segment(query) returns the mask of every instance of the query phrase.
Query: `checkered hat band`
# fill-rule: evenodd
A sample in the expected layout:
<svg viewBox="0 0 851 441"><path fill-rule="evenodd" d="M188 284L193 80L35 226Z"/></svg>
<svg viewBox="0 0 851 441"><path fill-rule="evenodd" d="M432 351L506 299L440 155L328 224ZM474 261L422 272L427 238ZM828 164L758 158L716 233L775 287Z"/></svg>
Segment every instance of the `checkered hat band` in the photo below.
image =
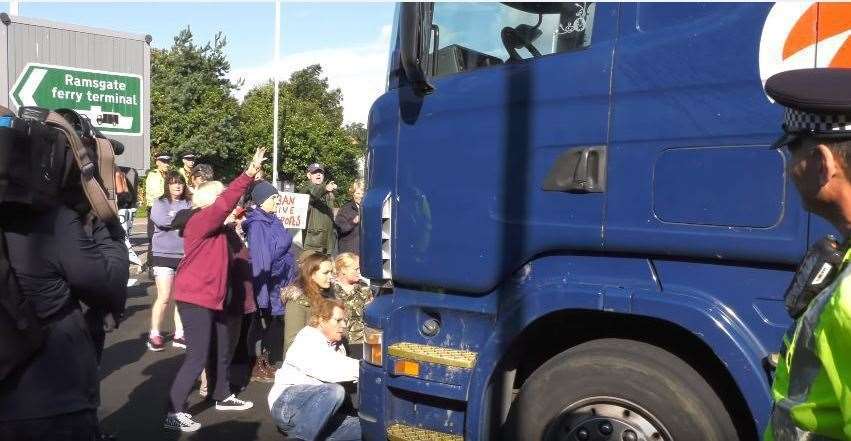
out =
<svg viewBox="0 0 851 441"><path fill-rule="evenodd" d="M787 108L785 114L784 121L786 130L790 132L804 131L813 132L842 132L847 131L851 132L851 115L841 114L818 114Z"/></svg>

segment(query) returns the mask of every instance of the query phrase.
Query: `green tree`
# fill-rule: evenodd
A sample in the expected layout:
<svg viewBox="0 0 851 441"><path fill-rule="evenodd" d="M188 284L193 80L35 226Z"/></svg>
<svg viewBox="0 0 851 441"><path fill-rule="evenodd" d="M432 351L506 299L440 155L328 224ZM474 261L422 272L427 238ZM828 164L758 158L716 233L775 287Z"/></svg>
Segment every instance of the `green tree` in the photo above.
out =
<svg viewBox="0 0 851 441"><path fill-rule="evenodd" d="M187 153L194 153L201 156L203 162L212 163L218 177L228 180L241 169L246 147L241 144L238 118L239 104L230 92L238 86L227 78L230 67L223 50L227 39L219 32L212 41L200 46L195 44L189 26L176 36L171 49L153 49L151 55L151 147L152 155L168 154L177 157Z"/></svg>
<svg viewBox="0 0 851 441"><path fill-rule="evenodd" d="M363 123L355 122L346 125L344 129L352 141L357 144L364 154L366 153L367 143L367 129Z"/></svg>
<svg viewBox="0 0 851 441"><path fill-rule="evenodd" d="M326 78L322 77L322 69L320 65L311 65L292 74L288 82L284 83L284 88L293 98L304 101L315 103L326 117L331 119L331 123L337 126L341 125L343 121L342 92L339 88L331 89Z"/></svg>
<svg viewBox="0 0 851 441"><path fill-rule="evenodd" d="M292 74L289 80L281 83L279 98L280 125L279 130L279 170L282 179L293 180L298 188L306 182L305 169L310 163L319 162L325 164L327 176L338 184L338 202L348 201L347 188L358 175L358 160L363 154L361 146L342 125L342 96L339 89L330 89L326 78L322 77L322 68L317 65L313 65ZM249 90L240 109L240 125L244 145L272 145L273 123L272 119L273 83L269 82Z"/></svg>

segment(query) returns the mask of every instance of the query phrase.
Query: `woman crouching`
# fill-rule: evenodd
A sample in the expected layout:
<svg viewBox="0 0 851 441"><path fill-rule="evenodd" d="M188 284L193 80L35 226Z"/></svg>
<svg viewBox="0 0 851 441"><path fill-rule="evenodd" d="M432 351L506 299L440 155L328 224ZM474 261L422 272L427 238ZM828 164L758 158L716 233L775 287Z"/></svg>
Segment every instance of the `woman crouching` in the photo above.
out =
<svg viewBox="0 0 851 441"><path fill-rule="evenodd" d="M339 383L358 381L358 360L348 357L342 341L347 328L347 315L344 302L336 299L324 299L312 307L309 325L301 329L286 353L283 365L276 373L275 382L268 396L272 416L277 426L290 437L310 441L321 439L340 441L361 439L361 428L357 417L344 414L340 410L346 396L345 388Z"/></svg>

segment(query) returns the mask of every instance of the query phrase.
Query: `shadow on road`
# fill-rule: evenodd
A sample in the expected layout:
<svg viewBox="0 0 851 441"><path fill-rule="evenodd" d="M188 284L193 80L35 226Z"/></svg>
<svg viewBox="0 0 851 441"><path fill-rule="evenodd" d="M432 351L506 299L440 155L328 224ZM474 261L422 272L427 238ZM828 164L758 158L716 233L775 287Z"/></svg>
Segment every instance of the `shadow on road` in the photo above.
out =
<svg viewBox="0 0 851 441"><path fill-rule="evenodd" d="M152 291L149 295L148 288L154 285L154 283L148 279L144 278L146 279L141 279L137 285L128 288L127 293L128 299L133 298L147 297L148 296L156 293Z"/></svg>
<svg viewBox="0 0 851 441"><path fill-rule="evenodd" d="M249 441L258 439L258 435L260 423L255 422L233 421L227 421L202 427L199 431L192 434L186 439L193 441L216 440L216 441L231 440Z"/></svg>
<svg viewBox="0 0 851 441"><path fill-rule="evenodd" d="M182 359L182 355L177 355L158 361L145 368L142 373L146 378L130 393L122 406L110 414L103 416L102 425L106 432L116 435L120 441L177 440L180 433L163 429L162 424L168 405L168 393L171 381ZM144 352L144 346L139 345L138 341L128 341L130 346L125 346L123 341L115 346L116 351L103 359L107 360L118 355L122 349L129 353L128 349ZM115 366L121 367L123 364L110 361ZM122 428L132 428L132 431L122 431Z"/></svg>
<svg viewBox="0 0 851 441"><path fill-rule="evenodd" d="M135 363L140 360L147 350L147 347L142 343L147 334L141 334L139 339L135 339L125 340L105 347L100 368L100 376L101 380L106 379L109 375L125 366Z"/></svg>
<svg viewBox="0 0 851 441"><path fill-rule="evenodd" d="M148 314L150 314L150 306L142 304L143 305L133 305L126 308L124 314L123 320L126 321L130 318L136 313L140 311L148 311Z"/></svg>
<svg viewBox="0 0 851 441"><path fill-rule="evenodd" d="M208 400L202 400L188 408L188 414L196 415L200 413L213 407L214 403L212 400L206 399Z"/></svg>

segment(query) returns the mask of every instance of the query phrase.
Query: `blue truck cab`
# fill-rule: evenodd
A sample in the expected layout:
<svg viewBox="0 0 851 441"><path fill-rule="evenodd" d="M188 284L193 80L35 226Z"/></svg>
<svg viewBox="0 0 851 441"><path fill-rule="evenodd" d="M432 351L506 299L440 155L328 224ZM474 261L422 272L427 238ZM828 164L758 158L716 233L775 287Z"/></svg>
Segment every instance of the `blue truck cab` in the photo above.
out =
<svg viewBox="0 0 851 441"><path fill-rule="evenodd" d="M360 414L365 440L755 440L765 428L771 411L771 362L790 323L782 297L808 244L833 230L806 212L786 172L787 152L770 147L779 134L782 111L764 94L764 80L778 71L804 67L850 66L847 27L848 5L805 3L567 3L402 3L397 9L386 92L373 104L368 123L367 190L362 207L361 269L382 291L366 310L367 335L360 375Z"/></svg>

